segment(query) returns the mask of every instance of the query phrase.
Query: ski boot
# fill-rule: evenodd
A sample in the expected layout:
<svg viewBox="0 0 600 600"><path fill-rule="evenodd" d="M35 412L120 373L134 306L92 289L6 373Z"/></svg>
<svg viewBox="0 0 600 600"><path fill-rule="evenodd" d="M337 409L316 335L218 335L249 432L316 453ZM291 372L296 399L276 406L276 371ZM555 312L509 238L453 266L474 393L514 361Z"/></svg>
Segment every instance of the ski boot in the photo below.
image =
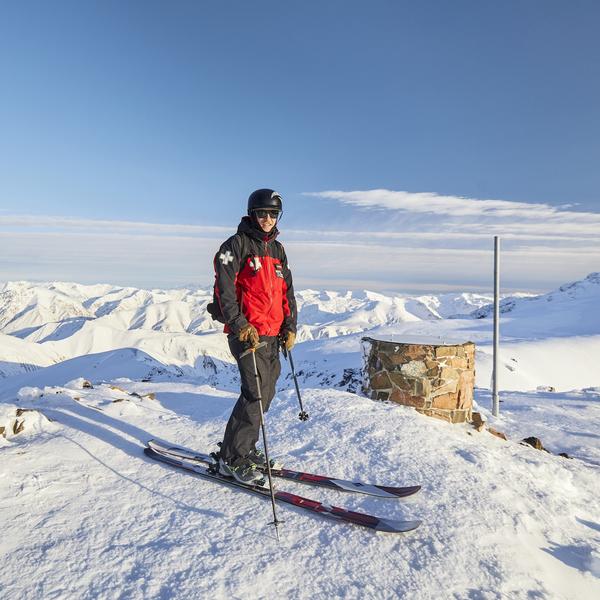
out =
<svg viewBox="0 0 600 600"><path fill-rule="evenodd" d="M263 451L255 447L253 451L252 449L246 457L252 460L259 470L266 471L267 467L266 457ZM275 459L271 459L270 462L271 469L277 470L281 470L283 466L281 462Z"/></svg>
<svg viewBox="0 0 600 600"><path fill-rule="evenodd" d="M257 467L253 461L246 457L242 457L236 459L229 464L223 458L219 458L219 472L225 476L232 477L237 481L245 485L256 485L265 486L265 481L264 474Z"/></svg>

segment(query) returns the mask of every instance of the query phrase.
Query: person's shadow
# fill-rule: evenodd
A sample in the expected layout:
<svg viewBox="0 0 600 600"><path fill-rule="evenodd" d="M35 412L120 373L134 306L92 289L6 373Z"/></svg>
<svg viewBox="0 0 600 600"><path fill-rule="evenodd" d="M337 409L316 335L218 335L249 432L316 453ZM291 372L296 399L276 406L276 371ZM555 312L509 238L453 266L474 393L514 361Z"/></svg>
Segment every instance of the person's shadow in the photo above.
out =
<svg viewBox="0 0 600 600"><path fill-rule="evenodd" d="M146 456L143 451L147 441L153 438L152 434L136 426L112 417L98 409L85 406L73 399L69 405L45 406L40 410L46 417L72 430L78 430L99 440L116 451L124 453L136 460L140 460L149 464L159 464ZM70 443L75 445L113 474L150 493L172 502L179 508L198 513L211 517L225 517L224 513L215 511L202 509L185 503L157 489L152 489L143 483L120 471L83 444L64 433L59 434ZM164 468L173 469L164 464Z"/></svg>
<svg viewBox="0 0 600 600"><path fill-rule="evenodd" d="M134 460L140 460L149 465L158 465L168 471L183 473L180 469L152 459L146 456L143 451L148 440L153 439L169 442L141 428L109 415L98 408L87 406L69 397L69 402L60 405L40 407L44 415L68 428L80 431L99 440L116 451L127 454ZM208 509L202 509L184 502L162 490L154 489L122 472L79 442L62 432L60 435L70 443L74 444L109 471L131 484L164 500L171 502L179 509L197 513L207 517L223 519L229 518L225 513ZM190 410L191 416L201 422L207 418L226 413L227 406L220 405L222 400L229 400L233 403L234 399L218 397L218 402L208 402L203 404L213 406L210 410L205 406L198 411ZM181 403L176 400L177 393L168 393L167 403L174 407ZM184 393L180 401L189 408L190 402L189 393ZM254 535L260 531L238 524L237 527ZM198 484L201 476L185 471L185 476L190 476ZM223 485L217 482L206 481L206 485ZM161 393L161 403L164 407L165 394Z"/></svg>

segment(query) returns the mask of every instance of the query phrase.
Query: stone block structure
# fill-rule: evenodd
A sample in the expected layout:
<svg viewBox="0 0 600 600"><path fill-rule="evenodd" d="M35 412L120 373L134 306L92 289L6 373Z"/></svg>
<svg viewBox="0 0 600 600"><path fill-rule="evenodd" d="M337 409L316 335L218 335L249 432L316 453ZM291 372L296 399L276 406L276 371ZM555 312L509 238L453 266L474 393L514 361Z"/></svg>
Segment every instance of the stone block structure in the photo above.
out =
<svg viewBox="0 0 600 600"><path fill-rule="evenodd" d="M421 413L455 423L470 421L473 403L473 390L475 375L475 344L471 342L458 344L410 343L393 342L364 337L362 341L363 355L363 392L374 400L386 400L413 407Z"/></svg>

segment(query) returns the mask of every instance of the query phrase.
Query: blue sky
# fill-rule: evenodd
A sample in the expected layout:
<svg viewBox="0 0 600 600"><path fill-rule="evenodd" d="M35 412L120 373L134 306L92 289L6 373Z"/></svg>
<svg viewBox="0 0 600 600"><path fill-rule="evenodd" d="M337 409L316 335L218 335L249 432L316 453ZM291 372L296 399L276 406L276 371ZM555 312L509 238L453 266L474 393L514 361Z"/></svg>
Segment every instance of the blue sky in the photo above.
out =
<svg viewBox="0 0 600 600"><path fill-rule="evenodd" d="M164 286L210 282L210 263L216 245L233 231L251 190L268 185L283 193L286 211L281 227L299 287L367 288L402 292L489 289L491 235L502 235L505 254L503 280L509 289L545 289L600 269L600 40L598 2L345 2L23 2L4 3L0 28L0 279L103 281L142 286Z"/></svg>

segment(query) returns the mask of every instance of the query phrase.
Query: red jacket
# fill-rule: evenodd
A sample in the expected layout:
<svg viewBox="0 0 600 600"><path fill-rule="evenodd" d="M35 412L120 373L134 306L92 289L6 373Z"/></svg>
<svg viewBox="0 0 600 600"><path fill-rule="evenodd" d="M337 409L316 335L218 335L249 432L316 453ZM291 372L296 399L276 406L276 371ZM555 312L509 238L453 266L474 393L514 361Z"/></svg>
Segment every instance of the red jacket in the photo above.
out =
<svg viewBox="0 0 600 600"><path fill-rule="evenodd" d="M259 335L268 336L276 336L283 330L296 331L297 312L293 289L292 279L283 245L276 240L279 231L275 228L268 234L256 228L249 217L244 217L239 225L237 233L222 244L214 259L215 275L215 294L226 323L224 332L237 335L242 327L248 323L255 327Z"/></svg>

